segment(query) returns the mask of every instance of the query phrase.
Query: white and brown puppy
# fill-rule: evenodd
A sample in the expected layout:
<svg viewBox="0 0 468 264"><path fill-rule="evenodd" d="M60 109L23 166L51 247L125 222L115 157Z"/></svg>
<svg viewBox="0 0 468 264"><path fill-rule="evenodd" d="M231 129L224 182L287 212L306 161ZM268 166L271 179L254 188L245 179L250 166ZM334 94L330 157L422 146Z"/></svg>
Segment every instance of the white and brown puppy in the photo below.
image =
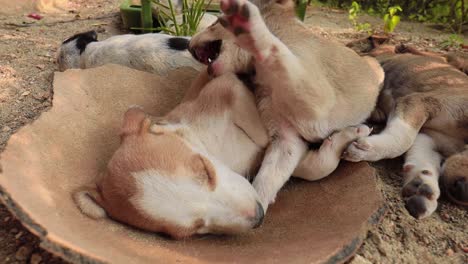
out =
<svg viewBox="0 0 468 264"><path fill-rule="evenodd" d="M150 34L134 35L130 34L114 36L102 41L97 41L97 35L95 31L90 31L77 34L64 41L59 50L57 56L57 61L60 71L75 68L81 68L83 69L96 67L111 63L123 65L135 69L158 74L164 74L168 71L180 67L191 67L197 70L201 69L203 65L193 59L187 49L189 41L189 37L175 37L159 33Z"/></svg>
<svg viewBox="0 0 468 264"><path fill-rule="evenodd" d="M379 98L377 109L372 116L377 121L384 121L388 118L386 128L379 134L361 138L349 146L346 151L345 158L351 161L359 161L363 160L372 161L397 157L407 152L403 169L405 176L403 191L406 207L410 214L416 218L423 218L432 214L437 209L437 200L440 196L439 177L441 175L448 194L454 201L461 204L468 205L468 154L465 148L468 141L468 77L464 72L460 71L466 63L462 58L458 58L456 64L448 57L428 55L427 53L406 51L415 54L396 54L394 46L381 46L371 52L380 62L385 71L386 76L384 88ZM440 165L444 158L448 158L443 169Z"/></svg>
<svg viewBox="0 0 468 264"><path fill-rule="evenodd" d="M121 144L109 162L106 169L93 184L76 192L74 196L75 201L84 213L93 218L102 218L106 216L121 222L149 231L166 233L175 238L182 238L196 234L215 233L233 234L249 230L260 225L264 215L259 196L248 180L258 169L268 142L267 131L263 126L256 108L254 96L234 74L227 73L211 81L203 74L194 83L183 102L166 116L150 119L140 108L131 108L125 115L121 133ZM332 135L316 153L317 159L327 161L314 163L316 173L308 175L310 171L299 166L297 175L303 175L305 179L320 178L334 170L339 162L342 151L349 143L360 137L369 135L370 131L368 127L362 125L357 127L350 127Z"/></svg>
<svg viewBox="0 0 468 264"><path fill-rule="evenodd" d="M369 117L375 105L384 76L382 69L374 58L362 58L350 49L316 35L296 18L293 1L258 0L251 2L243 0L223 0L220 5L224 13L218 22L192 38L190 45L191 52L198 60L208 65L208 72L215 76L228 72L255 72L253 79L258 109L271 141L268 147L261 167L253 183L265 210L274 200L277 192L294 172L301 160L308 159L312 165L317 157L313 152L308 153L307 142L317 142L327 137L334 131L353 125L360 124ZM311 173L316 169L310 165Z"/></svg>

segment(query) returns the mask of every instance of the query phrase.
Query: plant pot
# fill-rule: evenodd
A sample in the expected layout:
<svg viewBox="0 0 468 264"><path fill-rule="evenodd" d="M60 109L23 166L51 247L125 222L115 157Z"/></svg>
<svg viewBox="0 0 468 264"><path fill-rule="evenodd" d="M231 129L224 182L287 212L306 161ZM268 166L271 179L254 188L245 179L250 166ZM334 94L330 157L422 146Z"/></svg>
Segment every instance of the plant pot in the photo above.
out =
<svg viewBox="0 0 468 264"><path fill-rule="evenodd" d="M123 24L124 28L128 29L141 27L141 5L140 1L130 0L125 0L121 3L120 7L120 11Z"/></svg>

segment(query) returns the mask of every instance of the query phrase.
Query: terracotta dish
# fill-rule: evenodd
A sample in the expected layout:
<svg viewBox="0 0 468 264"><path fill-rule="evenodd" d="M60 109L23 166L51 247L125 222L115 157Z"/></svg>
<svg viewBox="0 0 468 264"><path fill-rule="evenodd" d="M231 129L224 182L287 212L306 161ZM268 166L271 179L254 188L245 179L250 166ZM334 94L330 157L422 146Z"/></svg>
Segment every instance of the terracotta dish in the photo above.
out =
<svg viewBox="0 0 468 264"><path fill-rule="evenodd" d="M291 181L280 193L275 204L269 210L262 227L240 236L202 236L180 241L175 241L156 234L142 232L109 220L93 220L81 214L71 199L71 191L93 179L104 166L119 143L118 131L123 113L131 105L139 104L148 112L154 115L164 114L177 104L197 72L183 68L163 77L114 65L107 66L85 70L72 70L55 74L53 107L32 124L26 126L12 136L5 151L1 155L0 198L22 223L42 240L42 247L74 263L287 263L340 263L350 258L358 248L370 224L378 222L383 212L381 195L377 189L374 170L366 163L343 163L334 174L319 182Z"/></svg>

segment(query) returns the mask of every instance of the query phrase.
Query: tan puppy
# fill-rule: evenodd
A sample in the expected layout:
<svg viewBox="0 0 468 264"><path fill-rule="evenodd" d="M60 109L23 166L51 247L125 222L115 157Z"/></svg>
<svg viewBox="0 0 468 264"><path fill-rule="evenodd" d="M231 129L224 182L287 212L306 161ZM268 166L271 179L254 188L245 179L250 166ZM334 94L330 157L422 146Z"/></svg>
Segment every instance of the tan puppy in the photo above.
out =
<svg viewBox="0 0 468 264"><path fill-rule="evenodd" d="M121 145L108 163L107 168L93 184L76 192L74 196L75 201L84 213L94 218L110 217L114 219L145 230L166 233L175 238L183 238L194 234L215 233L239 233L261 225L264 213L257 194L247 179L256 173L268 142L267 131L263 126L257 111L253 95L235 75L227 73L213 80L209 80L206 75L201 75L187 94L185 101L164 117L150 119L141 109L131 108L125 115L121 133ZM318 172L305 178L317 179L332 172L337 166L343 149L351 142L361 136L366 136L371 132L365 125L357 127L350 127L331 136L315 154L327 162L313 164ZM298 166L299 174L307 173L306 166Z"/></svg>
<svg viewBox="0 0 468 264"><path fill-rule="evenodd" d="M361 138L349 146L344 157L351 161L359 161L364 160L373 161L397 157L407 152L403 169L405 176L403 195L409 213L416 218L425 218L435 211L440 193L438 181L441 174L450 197L460 204L468 204L468 152L457 154L465 149L465 145L468 141L468 76L452 65L453 60L440 56L418 52L412 52L410 48L402 51L402 47L398 47L397 51L415 53L416 54L396 54L394 46L382 46L371 52L379 60L385 71L386 77L384 88L379 98L378 106L372 117L378 121L383 121L388 118L386 127L380 134ZM461 69L464 62L461 57L455 65ZM443 170L440 164L444 157L448 157Z"/></svg>
<svg viewBox="0 0 468 264"><path fill-rule="evenodd" d="M221 8L225 14L218 22L192 38L190 45L191 52L198 60L208 65L208 72L212 75L217 76L226 72L255 72L254 80L257 105L271 141L268 147L261 167L253 183L265 210L273 202L278 191L293 173L302 159L307 159L311 165L300 170L305 175L297 175L306 179L316 171L314 160L318 158L313 152L308 155L307 142L317 142L329 136L333 131L340 130L348 126L359 124L368 118L374 107L384 75L382 69L374 59L361 57L348 48L315 35L301 22L295 16L293 1L258 0L253 3L243 0L222 0Z"/></svg>

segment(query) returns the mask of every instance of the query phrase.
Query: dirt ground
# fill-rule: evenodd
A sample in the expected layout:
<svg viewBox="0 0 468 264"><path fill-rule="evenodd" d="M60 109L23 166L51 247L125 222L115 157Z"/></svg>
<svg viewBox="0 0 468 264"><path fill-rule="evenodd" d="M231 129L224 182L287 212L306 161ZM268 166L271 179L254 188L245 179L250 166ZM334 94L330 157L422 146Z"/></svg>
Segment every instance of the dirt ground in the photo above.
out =
<svg viewBox="0 0 468 264"><path fill-rule="evenodd" d="M117 0L72 0L72 10L64 14L46 15L39 21L26 17L29 12L6 15L0 15L0 152L4 149L8 138L22 126L32 121L51 106L53 93L52 86L53 74L57 67L54 61L55 52L61 41L76 33L93 29L98 31L100 40L122 32ZM439 209L430 218L418 221L409 216L405 210L400 195L402 179L398 173L401 165L401 160L374 163L379 172L379 186L385 198L385 203L388 209L384 218L380 224L368 232L368 236L352 263L468 263L468 211L464 208L449 203L443 196L440 200ZM0 204L0 263L66 263L61 260L40 249L36 238L27 231L4 207ZM325 37L334 38L344 43L365 36L354 31L348 21L346 12L324 8L312 7L308 12L307 23ZM398 26L394 41L409 43L432 50L437 50L441 42L448 39L449 34L433 29L421 24L405 22ZM373 17L364 17L362 22L367 21L376 27L381 27L381 21ZM468 43L466 34L464 43Z"/></svg>

